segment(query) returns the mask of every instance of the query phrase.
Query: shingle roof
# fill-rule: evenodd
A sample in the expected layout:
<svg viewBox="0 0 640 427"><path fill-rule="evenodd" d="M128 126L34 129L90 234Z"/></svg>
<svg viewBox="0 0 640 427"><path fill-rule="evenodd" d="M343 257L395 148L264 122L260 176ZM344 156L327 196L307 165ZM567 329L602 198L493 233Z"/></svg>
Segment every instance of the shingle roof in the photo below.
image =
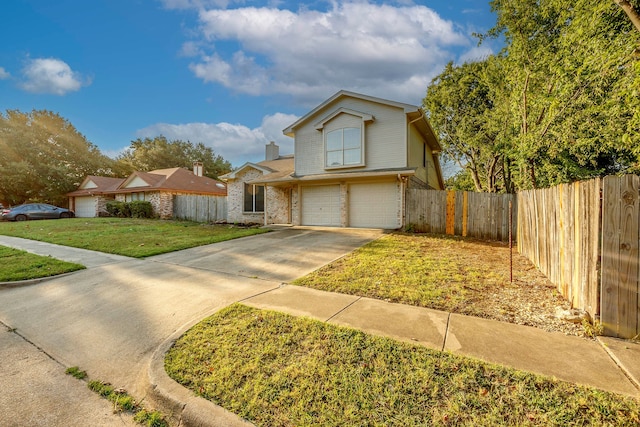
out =
<svg viewBox="0 0 640 427"><path fill-rule="evenodd" d="M294 159L293 155L289 155L285 156L282 156L275 160L267 160L256 163L246 163L232 172L220 177L223 179L235 179L238 173L247 168L251 168L259 170L263 172L263 176L258 179L261 180L269 178L272 179L277 179L287 177L293 174L294 170Z"/></svg>
<svg viewBox="0 0 640 427"><path fill-rule="evenodd" d="M99 194L116 190L125 180L124 178L117 178L98 176L90 176L92 175L86 177L78 189L67 194L67 196L89 196ZM85 188L91 181L95 186Z"/></svg>
<svg viewBox="0 0 640 427"><path fill-rule="evenodd" d="M164 191L211 195L225 196L227 192L226 186L223 182L202 176L196 176L189 170L182 168L172 168L170 169L161 169L148 172L143 172L137 171L132 174L126 179L120 179L104 177L97 177L91 176L86 178L83 184L91 180L97 187L76 190L67 194L69 196L74 196L127 193L145 191ZM136 177L148 184L132 187L126 186L133 181Z"/></svg>

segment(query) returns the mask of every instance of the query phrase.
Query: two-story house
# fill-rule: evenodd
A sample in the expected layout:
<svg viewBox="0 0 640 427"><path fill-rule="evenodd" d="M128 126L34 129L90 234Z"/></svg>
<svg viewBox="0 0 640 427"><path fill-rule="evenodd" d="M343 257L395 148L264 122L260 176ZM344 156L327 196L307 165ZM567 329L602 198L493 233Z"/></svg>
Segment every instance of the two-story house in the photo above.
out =
<svg viewBox="0 0 640 427"><path fill-rule="evenodd" d="M265 161L245 164L236 170L220 178L228 183L228 222L353 227L368 227L395 229L403 226L406 188L445 189L438 158L441 148L433 131L420 107L346 91L340 91L285 129L284 134L294 138L294 155L280 156L275 143L267 145Z"/></svg>

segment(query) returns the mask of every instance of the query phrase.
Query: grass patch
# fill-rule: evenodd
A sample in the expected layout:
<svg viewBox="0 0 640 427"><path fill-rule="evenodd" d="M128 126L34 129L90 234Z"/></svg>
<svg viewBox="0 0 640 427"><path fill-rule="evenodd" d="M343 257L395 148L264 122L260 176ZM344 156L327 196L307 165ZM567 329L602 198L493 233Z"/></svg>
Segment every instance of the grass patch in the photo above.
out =
<svg viewBox="0 0 640 427"><path fill-rule="evenodd" d="M53 276L86 268L79 264L71 263L63 261L50 257L40 256L16 249L0 246L0 282L7 282L25 280Z"/></svg>
<svg viewBox="0 0 640 427"><path fill-rule="evenodd" d="M348 425L357 426L462 425L637 425L640 421L640 407L636 400L617 395L421 347L317 321L235 304L202 321L180 338L166 356L165 369L170 376L199 395L220 405L259 426L325 426Z"/></svg>
<svg viewBox="0 0 640 427"><path fill-rule="evenodd" d="M88 384L88 388L108 400L114 404L114 412L130 412L134 414L134 421L148 427L167 427L169 425L162 414L158 411L148 411L135 401L135 399L122 389L116 389L108 383L96 380L91 380Z"/></svg>
<svg viewBox="0 0 640 427"><path fill-rule="evenodd" d="M74 377L81 380L86 379L87 375L86 371L78 369L80 368L76 366L73 367L70 367L66 369L65 373Z"/></svg>
<svg viewBox="0 0 640 427"><path fill-rule="evenodd" d="M151 411L147 410L123 389L115 389L111 384L97 380L90 380L87 385L89 389L113 403L114 407L114 412L131 412L134 416L132 420L147 427L168 427L169 425L164 416L161 412L155 410ZM65 373L74 377L80 380L85 380L87 377L87 372L76 366L65 369Z"/></svg>
<svg viewBox="0 0 640 427"><path fill-rule="evenodd" d="M75 218L62 221L42 221L4 222L0 223L0 234L109 253L141 258L193 247L261 233L269 230L258 228L237 227L230 225L215 225L184 221L144 219L110 218Z"/></svg>

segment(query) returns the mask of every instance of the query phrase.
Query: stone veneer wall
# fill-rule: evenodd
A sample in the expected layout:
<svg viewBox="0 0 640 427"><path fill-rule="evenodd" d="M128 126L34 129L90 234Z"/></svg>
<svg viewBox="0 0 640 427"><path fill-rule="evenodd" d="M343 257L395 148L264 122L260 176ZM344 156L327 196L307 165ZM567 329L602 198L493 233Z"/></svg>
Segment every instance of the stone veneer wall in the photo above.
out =
<svg viewBox="0 0 640 427"><path fill-rule="evenodd" d="M159 202L156 214L158 214L161 219L169 219L173 217L173 198L174 194L166 192L159 192Z"/></svg>
<svg viewBox="0 0 640 427"><path fill-rule="evenodd" d="M347 183L341 181L340 186L340 209L341 227L347 227L349 224L349 187Z"/></svg>
<svg viewBox="0 0 640 427"><path fill-rule="evenodd" d="M290 220L292 225L301 225L300 211L299 194L299 185L294 185L291 190L291 216Z"/></svg>

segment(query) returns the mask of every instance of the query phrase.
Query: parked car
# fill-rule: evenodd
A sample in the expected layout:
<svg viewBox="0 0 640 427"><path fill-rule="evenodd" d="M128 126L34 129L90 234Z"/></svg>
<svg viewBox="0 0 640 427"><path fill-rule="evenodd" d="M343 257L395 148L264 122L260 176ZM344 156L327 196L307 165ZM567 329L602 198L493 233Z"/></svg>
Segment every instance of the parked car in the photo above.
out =
<svg viewBox="0 0 640 427"><path fill-rule="evenodd" d="M50 219L69 218L74 217L74 212L68 209L41 203L31 203L3 209L0 215L0 220L19 221L43 219Z"/></svg>

